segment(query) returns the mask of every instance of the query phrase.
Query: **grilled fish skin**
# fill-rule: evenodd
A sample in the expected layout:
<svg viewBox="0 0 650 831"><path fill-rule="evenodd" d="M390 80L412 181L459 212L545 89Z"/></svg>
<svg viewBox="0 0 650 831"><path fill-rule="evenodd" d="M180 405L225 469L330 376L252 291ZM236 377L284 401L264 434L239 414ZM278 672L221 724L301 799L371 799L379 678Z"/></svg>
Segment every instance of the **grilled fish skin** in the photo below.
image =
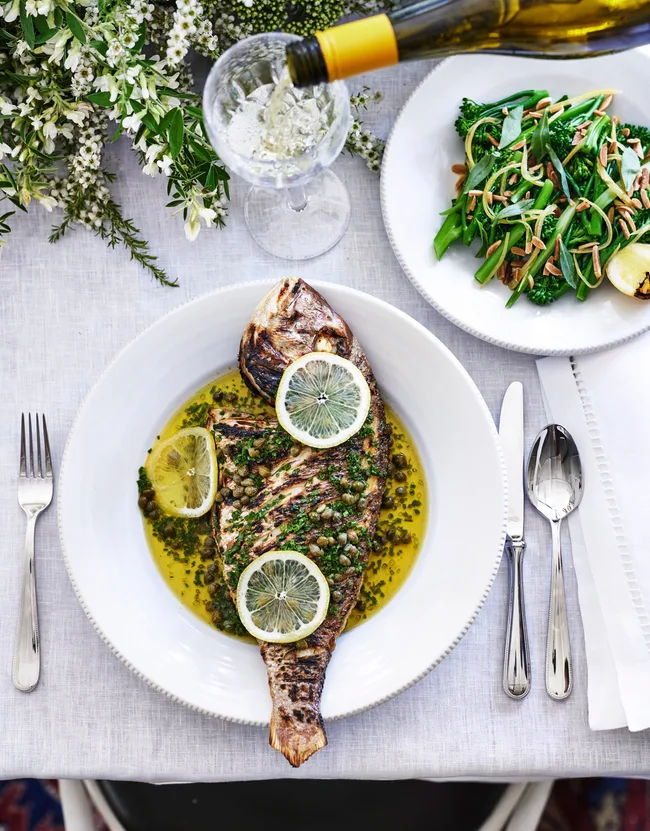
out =
<svg viewBox="0 0 650 831"><path fill-rule="evenodd" d="M208 425L227 461L220 466L220 487L225 497L215 508L215 535L223 563L224 576L234 598L240 573L251 560L269 550L282 548L298 550L315 560L331 584L331 604L326 619L307 640L292 644L259 643L266 664L273 706L270 725L270 743L297 767L327 743L320 710L320 698L331 653L358 598L381 505L388 462L389 437L382 400L366 355L345 322L335 313L320 294L299 278L288 278L278 283L256 308L241 340L240 372L251 389L273 403L284 368L300 356L313 351L332 351L352 361L363 372L371 391L370 415L363 430L343 445L321 451L295 444L274 418L212 409ZM245 463L252 480L259 482L259 467L271 470L255 491L250 490L248 505L236 500L243 483L236 469ZM316 546L317 539L327 539L327 545Z"/></svg>

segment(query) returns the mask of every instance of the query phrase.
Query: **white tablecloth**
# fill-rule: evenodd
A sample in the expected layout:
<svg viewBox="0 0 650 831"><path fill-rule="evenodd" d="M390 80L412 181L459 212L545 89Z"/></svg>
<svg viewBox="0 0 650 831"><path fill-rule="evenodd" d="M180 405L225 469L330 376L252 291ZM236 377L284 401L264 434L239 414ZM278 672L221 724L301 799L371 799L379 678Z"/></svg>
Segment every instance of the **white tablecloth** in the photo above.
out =
<svg viewBox="0 0 650 831"><path fill-rule="evenodd" d="M527 446L545 420L533 358L489 346L454 327L427 305L402 273L392 253L382 225L378 195L379 181L359 159L343 158L334 166L349 188L353 215L345 239L324 258L294 266L266 255L249 236L241 215L245 184L235 180L227 230L203 232L193 245L185 240L181 222L165 218L164 182L143 176L127 146L118 143L109 149L112 169L121 174L114 195L141 228L166 269L182 283L179 289L158 288L123 251L109 252L103 242L80 228L54 247L46 241L53 216L35 205L28 218L13 217L14 232L0 262L0 592L0 777L35 776L168 780L228 780L287 776L389 778L416 777L508 779L611 774L650 775L650 733L590 732L587 722L586 667L574 576L566 540L567 593L575 671L575 691L565 703L551 702L544 690L543 664L550 567L549 527L530 508L527 513L526 597L533 672L532 692L522 703L509 700L500 689L508 576L504 563L484 609L464 640L435 671L400 697L371 711L328 726L329 746L296 772L268 746L266 730L231 724L190 711L150 689L117 660L97 636L74 596L62 559L54 505L42 516L37 529L37 564L43 664L40 686L28 696L13 689L10 669L19 594L24 517L15 500L20 411L43 410L47 413L56 470L76 411L90 387L117 350L163 313L209 289L236 282L293 273L354 286L388 301L429 327L464 364L496 416L507 385L516 378L525 384ZM372 122L385 135L401 104L430 67L417 65L378 74L368 82L386 94ZM98 436L98 441L112 441L119 453L119 436Z"/></svg>

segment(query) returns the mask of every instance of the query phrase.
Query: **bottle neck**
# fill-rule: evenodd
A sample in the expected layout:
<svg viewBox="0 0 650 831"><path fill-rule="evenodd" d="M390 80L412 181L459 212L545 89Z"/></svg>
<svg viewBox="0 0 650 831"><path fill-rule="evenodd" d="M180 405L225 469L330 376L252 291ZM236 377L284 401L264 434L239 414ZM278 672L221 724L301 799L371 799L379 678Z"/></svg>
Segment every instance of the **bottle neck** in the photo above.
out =
<svg viewBox="0 0 650 831"><path fill-rule="evenodd" d="M395 64L399 61L397 41L389 16L380 14L318 32L313 37L290 44L287 48L287 63L293 83L297 86L305 86L334 81Z"/></svg>

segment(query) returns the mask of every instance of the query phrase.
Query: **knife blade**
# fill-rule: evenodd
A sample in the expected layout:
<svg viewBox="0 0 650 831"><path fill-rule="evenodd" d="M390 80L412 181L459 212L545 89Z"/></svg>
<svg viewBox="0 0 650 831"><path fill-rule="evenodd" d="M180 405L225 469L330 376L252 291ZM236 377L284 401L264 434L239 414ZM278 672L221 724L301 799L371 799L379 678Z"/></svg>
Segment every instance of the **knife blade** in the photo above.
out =
<svg viewBox="0 0 650 831"><path fill-rule="evenodd" d="M529 693L531 685L531 676L524 599L522 561L526 545L524 538L524 441L523 384L514 381L508 388L503 400L499 425L499 434L505 458L508 489L508 517L505 550L508 557L510 582L508 615L503 672L503 688L508 696L515 699L522 699Z"/></svg>

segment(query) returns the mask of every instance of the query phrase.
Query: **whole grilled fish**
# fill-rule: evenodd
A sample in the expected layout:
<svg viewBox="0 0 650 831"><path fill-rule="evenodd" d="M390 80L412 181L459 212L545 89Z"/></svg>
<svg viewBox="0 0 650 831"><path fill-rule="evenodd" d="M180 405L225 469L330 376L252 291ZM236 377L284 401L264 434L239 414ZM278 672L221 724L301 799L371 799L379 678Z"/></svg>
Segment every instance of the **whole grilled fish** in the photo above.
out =
<svg viewBox="0 0 650 831"><path fill-rule="evenodd" d="M331 601L326 619L308 639L292 644L259 643L266 664L273 706L270 727L270 743L296 767L327 743L320 710L320 699L327 666L336 641L357 601L381 505L388 462L388 434L383 403L371 369L362 348L343 319L335 313L321 295L299 278L288 278L278 283L256 308L241 340L239 362L242 377L251 389L273 404L280 379L288 364L312 351L328 351L349 359L361 370L371 390L371 407L367 423L358 434L341 446L320 451L295 443L273 418L234 413L217 408L211 411L210 426L225 460L220 467L220 502L215 507L215 534L223 563L224 574L233 598L242 569L254 558L273 548L303 551L319 565L331 585ZM248 487L248 498L240 502Z"/></svg>

